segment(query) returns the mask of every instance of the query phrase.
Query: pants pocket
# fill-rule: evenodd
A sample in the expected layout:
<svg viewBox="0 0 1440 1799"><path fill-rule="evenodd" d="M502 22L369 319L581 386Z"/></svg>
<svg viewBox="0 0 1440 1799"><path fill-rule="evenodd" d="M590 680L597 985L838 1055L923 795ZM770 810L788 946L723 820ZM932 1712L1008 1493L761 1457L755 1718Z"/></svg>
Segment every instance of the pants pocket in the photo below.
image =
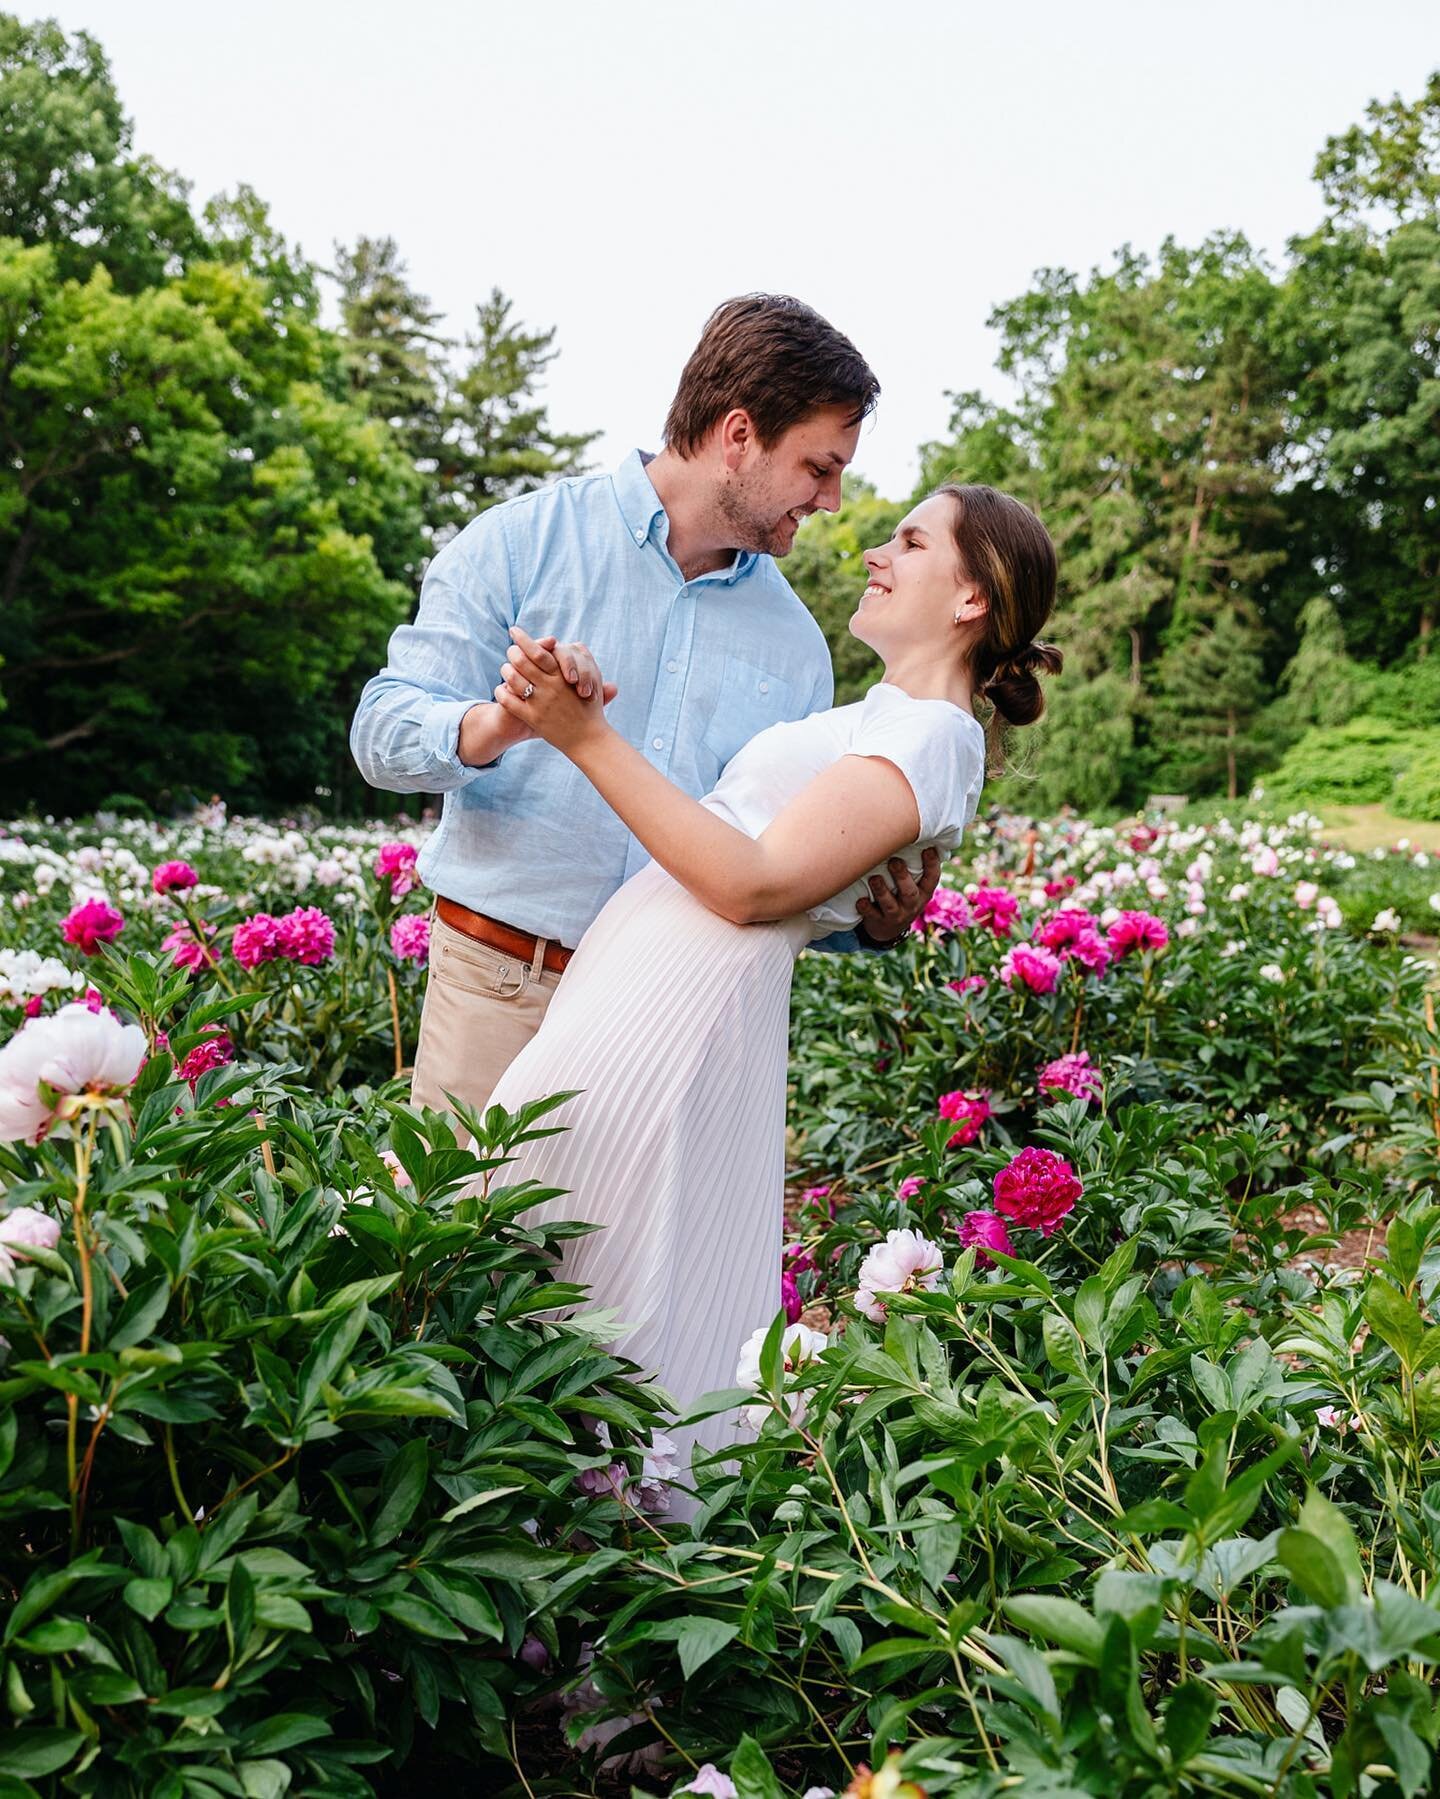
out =
<svg viewBox="0 0 1440 1799"><path fill-rule="evenodd" d="M502 999L517 999L530 987L530 967L527 961L514 958L488 945L476 942L437 919L432 929L432 952L429 978L473 995Z"/></svg>

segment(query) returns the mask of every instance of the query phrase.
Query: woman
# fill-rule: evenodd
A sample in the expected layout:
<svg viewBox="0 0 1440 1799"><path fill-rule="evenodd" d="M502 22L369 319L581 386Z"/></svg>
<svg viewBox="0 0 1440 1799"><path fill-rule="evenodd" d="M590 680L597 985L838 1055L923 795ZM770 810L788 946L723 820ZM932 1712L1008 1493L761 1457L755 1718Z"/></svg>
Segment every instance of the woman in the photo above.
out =
<svg viewBox="0 0 1440 1799"><path fill-rule="evenodd" d="M684 795L611 728L598 698L582 702L546 651L517 628L496 701L576 763L654 859L611 898L580 943L539 1032L504 1073L492 1101L509 1109L558 1090L580 1091L550 1118L569 1130L522 1147L506 1175L568 1190L526 1214L527 1224L575 1217L606 1227L566 1245L562 1278L588 1284L598 1305L617 1309L622 1349L686 1406L702 1393L731 1385L738 1344L776 1312L782 1217L788 1000L795 956L814 937L854 927L870 878L899 853L918 875L923 846L952 849L975 813L986 762L986 736L972 709L978 696L1009 724L1033 723L1044 707L1036 672L1059 672L1060 652L1035 640L1055 602L1055 554L1046 532L1027 507L987 487L942 487L910 511L888 544L863 556L869 577L849 629L883 659L885 676L860 702L763 730L740 750L703 801ZM734 1422L721 1416L680 1435L714 1450L734 1441Z"/></svg>

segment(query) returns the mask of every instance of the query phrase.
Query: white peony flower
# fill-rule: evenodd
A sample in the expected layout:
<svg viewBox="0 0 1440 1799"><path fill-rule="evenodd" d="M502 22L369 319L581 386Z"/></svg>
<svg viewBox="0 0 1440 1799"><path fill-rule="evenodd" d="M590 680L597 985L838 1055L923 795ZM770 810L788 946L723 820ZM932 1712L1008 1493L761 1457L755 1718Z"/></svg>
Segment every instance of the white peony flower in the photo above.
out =
<svg viewBox="0 0 1440 1799"><path fill-rule="evenodd" d="M1279 964L1270 963L1261 966L1258 971L1259 977L1267 982L1276 983L1284 982L1285 974L1283 969Z"/></svg>
<svg viewBox="0 0 1440 1799"><path fill-rule="evenodd" d="M1249 883L1237 882L1229 889L1228 900L1232 903L1241 903L1250 897L1251 889Z"/></svg>
<svg viewBox="0 0 1440 1799"><path fill-rule="evenodd" d="M872 1247L860 1267L855 1302L858 1310L873 1322L884 1322L887 1309L877 1295L881 1293L900 1293L937 1287L943 1272L943 1257L940 1247L909 1228L888 1231L885 1241Z"/></svg>
<svg viewBox="0 0 1440 1799"><path fill-rule="evenodd" d="M826 1335L801 1324L787 1325L781 1344L784 1372L797 1372L819 1357L829 1344ZM742 1346L736 1370L735 1385L756 1390L760 1387L760 1356L769 1327L761 1325L755 1330ZM804 1393L789 1395L788 1406L791 1424L803 1422L806 1406ZM768 1407L742 1407L742 1414L757 1430L768 1413Z"/></svg>
<svg viewBox="0 0 1440 1799"><path fill-rule="evenodd" d="M1375 913L1375 921L1370 928L1377 937L1392 937L1403 928L1403 920L1393 906L1386 906L1385 911Z"/></svg>
<svg viewBox="0 0 1440 1799"><path fill-rule="evenodd" d="M133 1083L148 1053L145 1033L137 1026L123 1024L109 1011L93 1012L82 1002L70 1002L51 1015L30 1020L0 1051L0 1140L37 1143L64 1109L65 1099L89 1092L105 1093L127 1088ZM59 1105L46 1098L40 1091L42 1083L60 1095Z"/></svg>

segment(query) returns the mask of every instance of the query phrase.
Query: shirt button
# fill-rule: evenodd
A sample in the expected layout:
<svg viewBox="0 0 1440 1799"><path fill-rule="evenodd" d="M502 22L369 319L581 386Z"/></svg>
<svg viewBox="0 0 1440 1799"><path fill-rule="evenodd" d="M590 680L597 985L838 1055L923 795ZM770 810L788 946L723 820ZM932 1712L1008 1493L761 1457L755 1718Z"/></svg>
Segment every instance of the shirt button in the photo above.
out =
<svg viewBox="0 0 1440 1799"><path fill-rule="evenodd" d="M664 738L656 736L652 741L652 747L657 751L663 749L664 745Z"/></svg>
<svg viewBox="0 0 1440 1799"><path fill-rule="evenodd" d="M761 694L768 694L769 690L769 682L761 682L759 686L759 690Z"/></svg>
<svg viewBox="0 0 1440 1799"><path fill-rule="evenodd" d="M674 659L670 659L666 665L667 672L674 673L678 671L678 662Z"/></svg>
<svg viewBox="0 0 1440 1799"><path fill-rule="evenodd" d="M643 543L647 534L642 528L635 528L633 535L637 543Z"/></svg>

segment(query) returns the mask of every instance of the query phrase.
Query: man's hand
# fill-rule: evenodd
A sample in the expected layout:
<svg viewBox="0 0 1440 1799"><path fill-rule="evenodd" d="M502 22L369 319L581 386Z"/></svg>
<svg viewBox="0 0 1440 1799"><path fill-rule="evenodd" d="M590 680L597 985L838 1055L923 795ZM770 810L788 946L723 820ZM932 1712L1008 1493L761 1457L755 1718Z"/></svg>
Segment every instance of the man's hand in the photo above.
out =
<svg viewBox="0 0 1440 1799"><path fill-rule="evenodd" d="M605 688L597 662L587 645L580 642L558 642L541 639L543 647L551 649L567 682L576 688L580 698L587 700ZM603 695L605 705L615 696L616 689L612 685Z"/></svg>
<svg viewBox="0 0 1440 1799"><path fill-rule="evenodd" d="M918 885L902 858L891 858L887 866L894 885L892 889L880 875L870 877L871 899L858 900L857 907L865 934L872 944L887 947L898 941L925 909L939 882L941 859L938 850L928 847L922 855L922 872Z"/></svg>

